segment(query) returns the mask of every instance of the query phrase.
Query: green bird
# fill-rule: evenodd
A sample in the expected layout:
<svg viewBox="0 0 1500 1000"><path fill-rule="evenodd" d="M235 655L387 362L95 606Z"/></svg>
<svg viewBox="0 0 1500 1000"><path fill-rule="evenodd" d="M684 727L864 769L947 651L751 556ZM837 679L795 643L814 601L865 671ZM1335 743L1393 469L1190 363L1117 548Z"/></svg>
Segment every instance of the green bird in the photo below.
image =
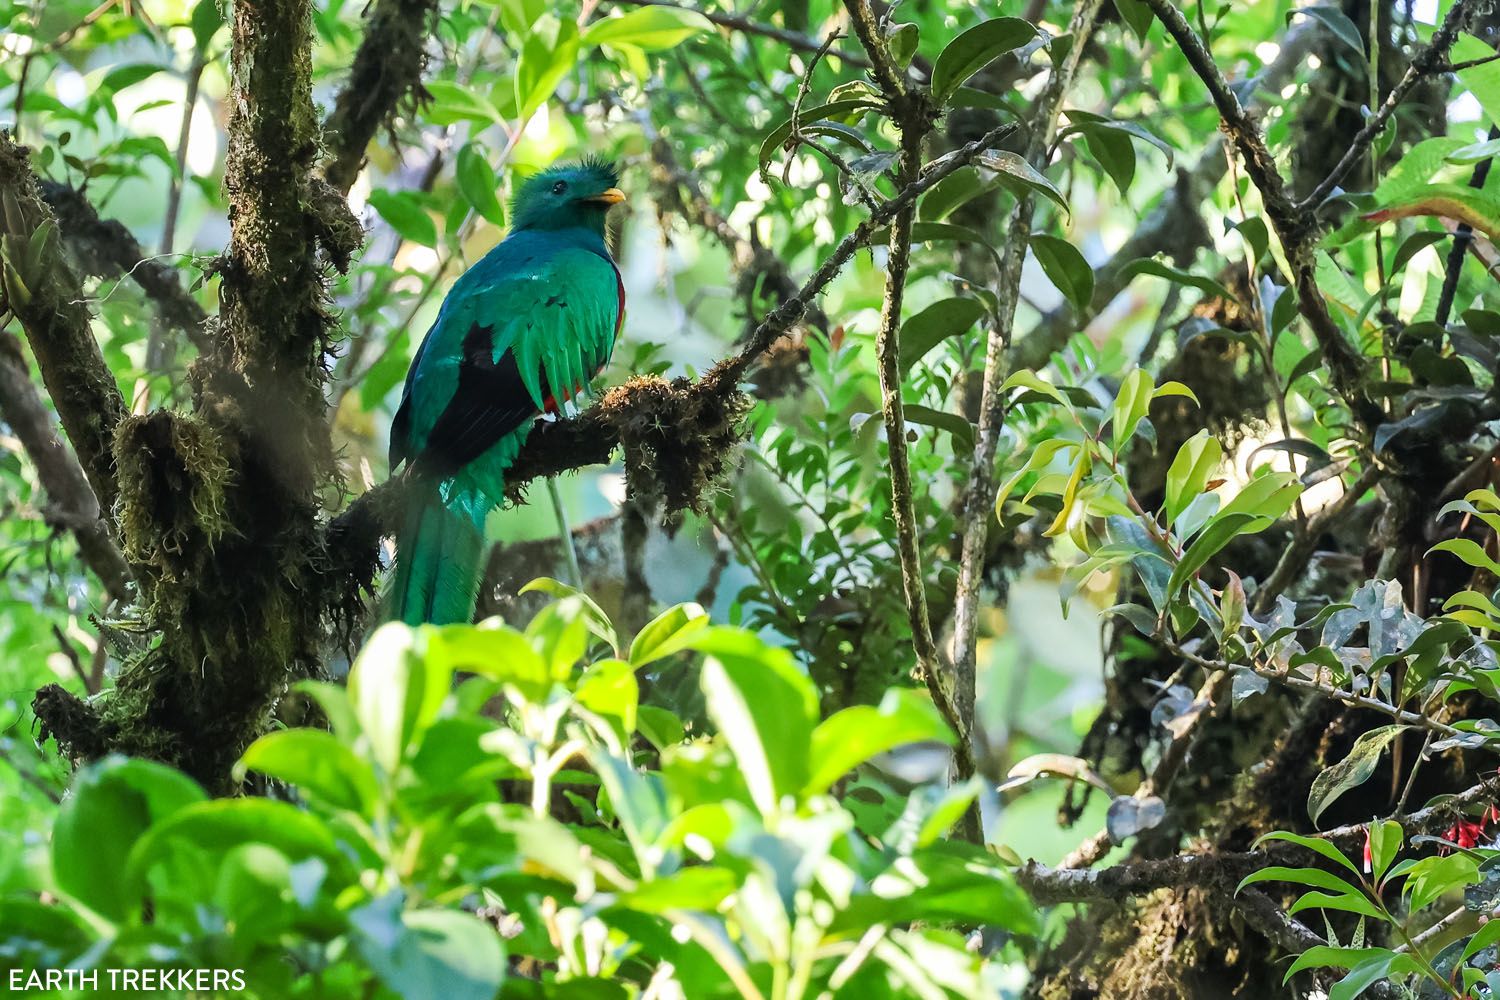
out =
<svg viewBox="0 0 1500 1000"><path fill-rule="evenodd" d="M503 499L505 478L539 413L551 413L583 391L609 360L624 314L624 284L604 240L608 209L624 200L615 165L592 158L580 163L550 168L524 181L513 202L511 230L505 239L456 281L415 355L391 429L390 464L393 474L403 463L416 482L397 540L396 570L390 596L390 617L410 624L468 622L472 618L480 576L486 516Z"/></svg>

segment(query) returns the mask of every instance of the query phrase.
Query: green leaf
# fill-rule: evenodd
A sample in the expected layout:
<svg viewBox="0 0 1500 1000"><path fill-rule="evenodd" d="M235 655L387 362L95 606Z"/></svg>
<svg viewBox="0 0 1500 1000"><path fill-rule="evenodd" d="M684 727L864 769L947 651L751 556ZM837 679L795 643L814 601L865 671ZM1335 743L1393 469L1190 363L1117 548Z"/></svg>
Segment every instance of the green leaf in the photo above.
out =
<svg viewBox="0 0 1500 1000"><path fill-rule="evenodd" d="M1385 948L1348 948L1319 945L1305 950L1290 966L1284 976L1283 983L1289 982L1293 975L1305 969L1323 967L1336 967L1349 969L1369 960L1390 956L1393 952Z"/></svg>
<svg viewBox="0 0 1500 1000"><path fill-rule="evenodd" d="M425 909L391 912L388 896L351 912L349 919L356 932L352 935L356 950L384 984L404 1000L493 1000L506 976L505 951L497 931L484 921L460 910ZM399 894L394 905L400 907Z"/></svg>
<svg viewBox="0 0 1500 1000"><path fill-rule="evenodd" d="M1465 945L1460 957L1460 963L1466 962L1473 956L1500 941L1500 920L1491 919L1474 934Z"/></svg>
<svg viewBox="0 0 1500 1000"><path fill-rule="evenodd" d="M1343 867L1358 877L1361 875L1359 868L1335 846L1326 840L1316 837L1306 836L1284 831L1274 831L1258 837L1253 846L1257 848L1266 841L1282 841L1289 842L1313 851Z"/></svg>
<svg viewBox="0 0 1500 1000"><path fill-rule="evenodd" d="M1455 538L1442 541L1432 547L1428 552L1450 552L1469 566L1485 570L1493 575L1500 576L1500 563L1490 557L1480 545L1471 539L1463 538Z"/></svg>
<svg viewBox="0 0 1500 1000"><path fill-rule="evenodd" d="M1060 403L1065 403L1064 396L1056 387L1040 378L1036 372L1028 369L1022 369L1011 374L1002 385L1000 391L1003 394L1018 387L1027 389L1049 397Z"/></svg>
<svg viewBox="0 0 1500 1000"><path fill-rule="evenodd" d="M351 668L348 684L350 701L363 733L370 743L373 760L390 777L398 770L404 756L435 717L447 693L451 675L451 665L437 657L427 660L419 653L419 632L397 622L381 626L369 639Z"/></svg>
<svg viewBox="0 0 1500 1000"><path fill-rule="evenodd" d="M644 626L632 642L628 658L631 665L637 668L687 648L694 635L708 626L709 616L699 604L689 602L671 607Z"/></svg>
<svg viewBox="0 0 1500 1000"><path fill-rule="evenodd" d="M1308 801L1309 816L1315 824L1321 814L1344 793L1368 780L1373 774L1381 756L1390 743L1409 727L1397 725L1388 725L1369 730L1357 739L1349 754L1341 761L1319 772L1315 777L1310 790Z"/></svg>
<svg viewBox="0 0 1500 1000"><path fill-rule="evenodd" d="M411 192L382 190L378 189L370 192L368 201L400 237L427 247L435 248L438 241L436 226L432 217Z"/></svg>
<svg viewBox="0 0 1500 1000"><path fill-rule="evenodd" d="M1044 272L1052 282L1080 315L1088 315L1091 306L1094 286L1094 273L1081 252L1070 243L1060 238L1035 232L1030 238L1030 246Z"/></svg>
<svg viewBox="0 0 1500 1000"><path fill-rule="evenodd" d="M315 857L331 868L346 871L349 863L328 825L316 815L283 802L256 798L239 798L198 802L178 810L154 825L133 845L125 865L112 876L133 892L145 892L149 875L159 865L170 867L189 847L210 858L220 857L231 848L244 844L264 844L276 849L293 862Z"/></svg>
<svg viewBox="0 0 1500 1000"><path fill-rule="evenodd" d="M1154 18L1152 11L1142 0L1113 0L1117 11L1123 20L1136 35L1141 42L1145 41Z"/></svg>
<svg viewBox="0 0 1500 1000"><path fill-rule="evenodd" d="M449 671L467 671L513 687L522 697L534 702L543 701L555 681L549 666L528 637L493 618L478 626L457 625L435 628L428 636L426 655L428 664Z"/></svg>
<svg viewBox="0 0 1500 1000"><path fill-rule="evenodd" d="M514 78L517 119L528 121L534 112L550 99L564 76L576 66L580 47L577 25L572 17L559 20L552 14L543 16L534 30L526 36L516 67ZM660 8L644 8L641 13Z"/></svg>
<svg viewBox="0 0 1500 1000"><path fill-rule="evenodd" d="M498 183L494 174L480 149L471 141L461 148L456 159L455 172L457 184L464 197L479 215L497 225L504 225L504 214L497 196Z"/></svg>
<svg viewBox="0 0 1500 1000"><path fill-rule="evenodd" d="M844 118L877 108L879 103L867 96L837 100L810 108L804 108L796 121L800 126L831 119ZM766 179L770 161L791 137L795 123L789 118L769 131L762 141L759 153L759 167L762 177Z"/></svg>
<svg viewBox="0 0 1500 1000"><path fill-rule="evenodd" d="M100 915L115 921L124 921L132 915L142 900L128 891L120 876L132 849L152 825L208 798L200 787L188 777L159 763L111 755L80 770L70 793L59 806L52 833L53 878L58 888Z"/></svg>
<svg viewBox="0 0 1500 1000"><path fill-rule="evenodd" d="M1059 189L1044 175L1018 154L1007 150L989 150L980 154L976 159L977 164L996 172L1000 182L1019 198L1032 193L1039 193L1059 206L1065 214L1071 214L1066 200Z"/></svg>
<svg viewBox="0 0 1500 1000"><path fill-rule="evenodd" d="M1136 426L1146 416L1152 396L1154 385L1151 375L1144 369L1137 367L1126 376L1116 396L1111 422L1113 452L1118 455L1134 433Z"/></svg>
<svg viewBox="0 0 1500 1000"><path fill-rule="evenodd" d="M692 37L712 30L712 23L702 13L677 6L655 5L637 9L618 17L604 17L592 23L582 35L582 43L592 45L609 44L614 45L627 44L645 51L659 51L672 48Z"/></svg>
<svg viewBox="0 0 1500 1000"><path fill-rule="evenodd" d="M696 638L692 646L708 655L700 676L707 710L721 738L729 745L756 806L766 815L778 813L783 797L797 794L807 783L811 768L809 743L819 713L815 687L786 650L772 647L753 634L734 629L713 628Z"/></svg>
<svg viewBox="0 0 1500 1000"><path fill-rule="evenodd" d="M99 87L112 93L141 82L162 71L164 67L152 64L129 64L114 68L104 75Z"/></svg>
<svg viewBox="0 0 1500 1000"><path fill-rule="evenodd" d="M1195 288L1210 296L1222 298L1231 302L1238 302L1237 297L1220 283L1210 278L1192 274L1150 258L1141 258L1124 264L1117 275L1122 284L1141 274L1164 278L1175 283Z"/></svg>
<svg viewBox="0 0 1500 1000"><path fill-rule="evenodd" d="M903 323L899 332L902 372L909 371L913 365L944 340L968 331L986 312L984 302L974 297L961 296L938 301L910 317Z"/></svg>
<svg viewBox="0 0 1500 1000"><path fill-rule="evenodd" d="M1493 60L1494 51L1491 45L1468 33L1461 33L1450 51L1450 61L1456 64L1481 60L1489 60L1459 71L1457 75L1460 83L1472 93L1483 109L1491 124L1500 126L1500 64Z"/></svg>
<svg viewBox="0 0 1500 1000"><path fill-rule="evenodd" d="M235 776L241 779L246 772L252 770L297 786L302 791L335 807L369 815L378 797L378 787L368 765L330 732L308 729L290 729L267 733L251 744L235 767Z"/></svg>
<svg viewBox="0 0 1500 1000"><path fill-rule="evenodd" d="M221 0L198 0L193 9L191 17L191 28L198 52L203 54L225 20L220 5Z"/></svg>
<svg viewBox="0 0 1500 1000"><path fill-rule="evenodd" d="M1381 879L1394 861L1403 844L1404 836L1402 826L1391 819L1370 824L1369 835L1371 849L1372 875L1377 880Z"/></svg>
<svg viewBox="0 0 1500 1000"><path fill-rule="evenodd" d="M569 585L548 577L540 577L528 583L520 589L519 593L541 592L560 598L577 598L582 603L590 632L606 643L618 654L621 646L613 625L601 607L585 593Z"/></svg>
<svg viewBox="0 0 1500 1000"><path fill-rule="evenodd" d="M1360 891L1346 893L1332 894L1316 892L1305 893L1287 909L1288 916L1293 916L1307 909L1331 910L1352 913L1378 920L1384 920L1382 912Z"/></svg>
<svg viewBox="0 0 1500 1000"><path fill-rule="evenodd" d="M1282 882L1290 882L1301 885L1325 889L1338 893L1349 893L1358 894L1360 890L1354 885L1337 875L1318 868L1296 868L1277 866L1270 866L1254 872L1242 879L1234 891L1236 895L1247 886L1271 881Z"/></svg>
<svg viewBox="0 0 1500 1000"><path fill-rule="evenodd" d="M1328 1000L1353 1000L1377 982L1388 981L1422 970L1412 955L1385 950L1385 954L1372 957L1354 966L1347 975L1329 989Z"/></svg>
<svg viewBox="0 0 1500 1000"><path fill-rule="evenodd" d="M981 68L1004 53L1029 43L1037 34L1035 26L1023 19L1014 17L1001 17L984 21L962 32L946 45L934 62L931 80L932 97L940 104L945 103L954 92Z"/></svg>
<svg viewBox="0 0 1500 1000"><path fill-rule="evenodd" d="M870 758L904 744L922 741L937 741L950 745L955 741L952 731L929 699L908 688L890 688L878 707L854 706L838 711L818 725L811 735L812 772L802 790L804 796L823 794L839 778Z"/></svg>
<svg viewBox="0 0 1500 1000"><path fill-rule="evenodd" d="M904 416L908 423L932 427L949 432L961 444L966 448L973 448L975 428L968 420L957 414L920 405L908 404L904 406Z"/></svg>
<svg viewBox="0 0 1500 1000"><path fill-rule="evenodd" d="M636 678L634 664L612 658L595 662L585 669L575 688L574 697L580 705L599 716L616 720L619 725L618 735L626 741L636 730L639 695L639 684Z"/></svg>
<svg viewBox="0 0 1500 1000"><path fill-rule="evenodd" d="M1349 47L1362 61L1365 56L1365 45L1360 30L1350 18L1338 6L1331 4L1316 4L1287 11L1286 20L1289 24L1295 15L1305 15L1320 21L1338 41Z"/></svg>
<svg viewBox="0 0 1500 1000"><path fill-rule="evenodd" d="M1251 532L1246 529L1260 520L1255 515L1241 512L1230 513L1222 511L1211 519L1203 530L1189 546L1172 570L1167 587L1167 597L1173 597L1209 560L1238 535Z"/></svg>
<svg viewBox="0 0 1500 1000"><path fill-rule="evenodd" d="M1181 446L1168 471L1166 485L1165 517L1167 525L1173 525L1194 499L1205 491L1207 483L1222 461L1222 445L1205 429L1198 432Z"/></svg>

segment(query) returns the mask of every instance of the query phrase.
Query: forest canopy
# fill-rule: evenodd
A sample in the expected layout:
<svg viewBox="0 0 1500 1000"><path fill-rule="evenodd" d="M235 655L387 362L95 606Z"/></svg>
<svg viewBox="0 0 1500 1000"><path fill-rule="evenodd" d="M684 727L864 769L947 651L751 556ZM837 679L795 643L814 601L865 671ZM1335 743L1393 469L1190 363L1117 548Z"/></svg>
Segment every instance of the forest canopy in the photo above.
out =
<svg viewBox="0 0 1500 1000"><path fill-rule="evenodd" d="M1500 997L1500 321L1500 198L1488 176L1500 145L1500 12L1491 0L1012 0L702 0L0 0L0 965L10 990L358 998L859 998ZM440 508L471 522L414 572L414 525Z"/></svg>

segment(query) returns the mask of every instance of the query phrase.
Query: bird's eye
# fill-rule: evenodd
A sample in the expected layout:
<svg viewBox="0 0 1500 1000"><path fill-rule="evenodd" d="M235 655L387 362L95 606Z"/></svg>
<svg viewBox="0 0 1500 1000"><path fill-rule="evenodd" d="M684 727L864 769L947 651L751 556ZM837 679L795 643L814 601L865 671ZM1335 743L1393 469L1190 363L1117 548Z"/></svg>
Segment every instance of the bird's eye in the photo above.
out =
<svg viewBox="0 0 1500 1000"><path fill-rule="evenodd" d="M552 194L559 195L565 192L567 185L565 181L557 181L552 188Z"/></svg>

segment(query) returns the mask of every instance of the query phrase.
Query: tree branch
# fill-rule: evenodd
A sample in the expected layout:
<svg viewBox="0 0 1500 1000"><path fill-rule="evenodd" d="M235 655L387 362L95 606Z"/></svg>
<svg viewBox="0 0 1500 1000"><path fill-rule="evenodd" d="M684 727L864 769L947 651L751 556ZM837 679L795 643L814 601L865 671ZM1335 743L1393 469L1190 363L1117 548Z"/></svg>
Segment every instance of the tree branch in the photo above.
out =
<svg viewBox="0 0 1500 1000"><path fill-rule="evenodd" d="M1412 89L1427 76L1446 71L1448 53L1471 13L1478 8L1476 0L1456 0L1430 41L1411 61L1401 79L1392 89L1378 111L1369 118L1327 176L1294 207L1297 212L1311 212L1319 206L1367 153L1371 145Z"/></svg>
<svg viewBox="0 0 1500 1000"><path fill-rule="evenodd" d="M1370 430L1384 421L1384 412L1366 393L1363 358L1347 340L1329 312L1315 277L1314 239L1317 226L1311 214L1303 211L1288 197L1283 180L1256 124L1250 119L1205 46L1179 10L1167 0L1144 0L1185 54L1190 66L1205 84L1220 114L1222 127L1242 159L1247 174L1260 193L1270 222L1282 245L1292 272L1299 310L1317 340L1335 389L1360 423Z"/></svg>
<svg viewBox="0 0 1500 1000"><path fill-rule="evenodd" d="M899 337L902 305L910 260L915 203L911 201L896 214L890 229L885 288L875 344L890 473L892 509L904 592L917 666L935 703L956 735L955 764L960 779L972 777L975 765L970 737L972 718L961 712L951 672L940 660L931 627L914 506L903 403ZM889 58L868 0L844 0L854 28L873 65L875 77L893 114L901 139L896 181L904 189L914 184L921 167L922 150L934 116L923 99L910 100L902 75Z"/></svg>
<svg viewBox="0 0 1500 1000"><path fill-rule="evenodd" d="M989 528L996 496L995 458L1006 415L1006 403L1000 388L1009 374L1008 356L1019 295L1022 267L1030 237L1034 200L1030 194L1018 198L1011 212L1005 250L996 289L997 313L988 333L977 436L960 515L962 541L954 607L954 679L959 710L966 721L974 717L979 600ZM1069 28L1072 41L1067 57L1051 74L1038 102L1024 158L1035 168L1042 169L1057 128L1058 116L1102 4L1102 0L1079 0Z"/></svg>
<svg viewBox="0 0 1500 1000"><path fill-rule="evenodd" d="M201 350L207 347L206 312L181 282L177 270L160 260L148 257L144 249L128 229L118 221L102 219L83 193L69 186L46 180L40 180L42 196L55 212L62 234L74 256L87 273L106 279L131 278L153 303L163 321L183 331Z"/></svg>
<svg viewBox="0 0 1500 1000"><path fill-rule="evenodd" d="M0 417L9 425L35 467L38 479L50 503L42 514L52 528L65 528L74 534L84 563L96 574L111 598L127 597L131 576L130 570L101 515L98 502L77 459L55 433L51 415L26 370L19 342L9 333L0 333Z"/></svg>
<svg viewBox="0 0 1500 1000"><path fill-rule="evenodd" d="M27 159L28 150L0 131L0 208L3 212L3 290L9 306L21 322L50 397L100 505L108 511L116 498L115 466L112 451L114 431L125 413L124 400L92 334L90 311L84 303L82 288L60 251L57 238L44 239L33 249L34 237L44 226L57 226L51 210L44 203Z"/></svg>
<svg viewBox="0 0 1500 1000"><path fill-rule="evenodd" d="M369 16L369 24L346 81L324 126L324 143L328 150L323 169L325 179L341 194L347 194L362 168L369 143L403 98L409 93L422 97L421 77L426 61L425 47L431 35L430 26L437 9L436 0L376 0Z"/></svg>

